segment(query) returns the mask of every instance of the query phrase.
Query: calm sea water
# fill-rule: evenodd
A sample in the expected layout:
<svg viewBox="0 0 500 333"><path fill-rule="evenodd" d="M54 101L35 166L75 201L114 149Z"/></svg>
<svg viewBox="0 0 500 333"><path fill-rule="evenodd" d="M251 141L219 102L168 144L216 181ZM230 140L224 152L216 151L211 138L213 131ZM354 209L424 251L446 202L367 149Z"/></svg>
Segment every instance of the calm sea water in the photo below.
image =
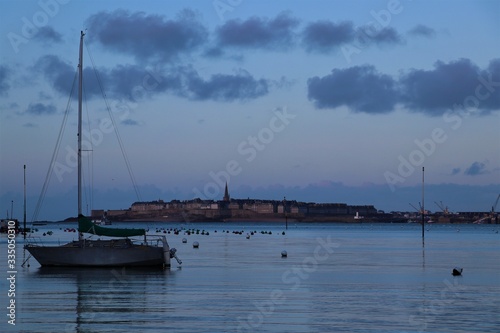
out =
<svg viewBox="0 0 500 333"><path fill-rule="evenodd" d="M8 297L7 237L0 236L1 314L0 331L33 332L176 332L500 332L500 225L428 225L423 248L420 225L414 224L291 224L283 236L284 226L276 223L240 224L172 224L148 223L149 232L155 234L157 227L199 229L201 234L183 235L167 234L170 245L178 249L178 256L184 261L180 268L174 260L171 270L95 269L42 269L33 258L29 260L30 266L20 267L25 257L22 235L17 237L15 296ZM36 236L51 244L62 243L75 238L76 234L63 231L71 224L51 224L39 227ZM15 300L15 326L8 324L9 302ZM463 276L454 278L451 273L455 266L464 267ZM194 240L200 243L198 250L192 247ZM257 232L249 239L245 238L252 230ZM287 251L287 258L280 257L283 250ZM136 223L127 225L137 227L146 225ZM210 235L201 235L202 230L208 231ZM42 235L52 230L52 235ZM181 238L188 238L184 245ZM232 231L244 231L241 235Z"/></svg>

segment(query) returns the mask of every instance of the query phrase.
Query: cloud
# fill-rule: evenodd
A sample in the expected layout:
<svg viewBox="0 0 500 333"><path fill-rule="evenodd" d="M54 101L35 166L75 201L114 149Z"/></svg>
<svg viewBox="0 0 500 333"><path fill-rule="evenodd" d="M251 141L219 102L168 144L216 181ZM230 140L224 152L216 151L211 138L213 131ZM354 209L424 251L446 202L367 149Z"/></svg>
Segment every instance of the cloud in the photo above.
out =
<svg viewBox="0 0 500 333"><path fill-rule="evenodd" d="M56 107L53 105L47 105L40 103L30 103L28 107L25 111L25 113L33 115L47 115L54 114L56 111Z"/></svg>
<svg viewBox="0 0 500 333"><path fill-rule="evenodd" d="M483 88L483 94L485 91L485 89L491 93L488 97L483 100L481 105L486 109L491 111L500 109L500 58L497 58L490 61L487 69L481 72L481 76Z"/></svg>
<svg viewBox="0 0 500 333"><path fill-rule="evenodd" d="M34 69L43 74L46 79L51 83L54 89L62 95L68 97L72 92L72 97L76 99L78 97L77 92L77 66L68 63L62 60L57 55L46 55L39 58L35 63ZM97 78L95 71L89 67L84 67L83 71L84 81L84 93L86 98L91 98L102 95L100 87L100 83ZM109 93L115 93L115 87L127 83L126 81L114 81L115 78L109 76L104 69L99 71L101 82L104 86L110 87ZM117 77L118 80L125 80L130 78Z"/></svg>
<svg viewBox="0 0 500 333"><path fill-rule="evenodd" d="M435 30L429 27L422 24L419 24L414 27L408 31L408 34L412 36L419 37L433 38L436 34Z"/></svg>
<svg viewBox="0 0 500 333"><path fill-rule="evenodd" d="M152 73L142 66L134 65L118 65L111 69L100 68L97 72L97 76L95 71L89 67L85 67L83 71L84 81L84 91L86 98L90 98L102 96L101 85L105 91L106 95L114 98L121 99L125 98L131 100L142 98L155 93L162 92L174 86L180 86L180 79L173 78L162 76L158 73ZM75 99L78 97L76 91L76 68L61 60L58 56L52 55L47 55L40 58L36 61L35 68L44 75L47 80L51 83L55 90L65 96L69 96L72 91L72 95Z"/></svg>
<svg viewBox="0 0 500 333"><path fill-rule="evenodd" d="M106 89L110 93L112 97L119 98L126 98L132 100L137 100L152 96L169 91L177 91L181 89L181 78L177 72L166 72L162 70L151 71L143 67L136 65L119 65L109 70L101 70L101 77L103 77L104 85Z"/></svg>
<svg viewBox="0 0 500 333"><path fill-rule="evenodd" d="M384 44L398 44L402 42L402 38L396 30L393 27L375 28L372 26L363 26L358 29L357 34L357 39L359 43L368 45L373 44L379 45Z"/></svg>
<svg viewBox="0 0 500 333"><path fill-rule="evenodd" d="M44 43L50 44L53 43L62 43L62 35L54 30L53 28L47 25L46 26L40 27L37 32L34 36L35 39Z"/></svg>
<svg viewBox="0 0 500 333"><path fill-rule="evenodd" d="M200 77L196 71L189 71L186 76L187 80L187 85L182 94L193 100L206 100L229 101L254 99L266 95L269 91L269 82L264 79L256 79L245 70L240 70L236 73L231 75L221 74L217 74L213 75L207 80Z"/></svg>
<svg viewBox="0 0 500 333"><path fill-rule="evenodd" d="M8 90L10 89L10 85L8 82L9 77L11 73L9 68L8 67L4 65L0 65L0 96L7 96Z"/></svg>
<svg viewBox="0 0 500 333"><path fill-rule="evenodd" d="M148 15L143 12L130 13L124 10L117 10L113 12L102 12L92 15L87 21L89 42L96 41L103 45L105 49L114 52L120 52L131 55L140 60L169 61L184 53L189 53L201 46L207 41L208 35L206 27L201 24L195 12L188 10L183 11L173 20L169 20L162 16L153 14Z"/></svg>
<svg viewBox="0 0 500 333"><path fill-rule="evenodd" d="M47 55L39 58L36 62L34 66L35 71L42 73L45 77L53 86L57 91L67 96L70 94L72 85L75 79L76 68L61 60L58 56L52 55Z"/></svg>
<svg viewBox="0 0 500 333"><path fill-rule="evenodd" d="M121 98L129 96L135 86L142 84L143 80L147 73L143 67L132 65L123 66L119 65L110 70L102 69L98 71L100 80L100 84L97 79L96 74L91 68L85 67L83 71L84 79L84 91L86 98L91 98L102 95L100 88L101 83L110 97ZM47 55L39 58L36 62L34 68L43 74L45 78L49 81L55 90L64 96L69 96L71 92L73 98L77 98L76 66L73 66L65 62L55 55Z"/></svg>
<svg viewBox="0 0 500 333"><path fill-rule="evenodd" d="M158 68L153 70L137 65L119 65L109 69L98 69L99 80L97 80L96 73L90 68L84 67L84 90L86 98L90 98L102 96L100 86L102 85L106 95L116 99L124 99L136 101L164 93L169 93L192 100L241 101L257 98L267 94L273 82L265 79L257 79L244 70L239 70L233 74L215 74L207 79L201 77L196 70L187 66L179 66L166 69ZM77 98L75 82L75 69L54 55L42 56L37 62L35 66L53 86L55 90L68 97L73 86L73 98Z"/></svg>
<svg viewBox="0 0 500 333"><path fill-rule="evenodd" d="M302 40L305 47L308 52L316 51L323 53L329 52L333 48L344 44L353 42L355 38L355 30L352 22L344 22L336 23L324 20L308 24L302 33Z"/></svg>
<svg viewBox="0 0 500 333"><path fill-rule="evenodd" d="M412 70L405 74L399 79L402 87L402 102L408 109L434 116L439 116L448 110L453 109L467 101L467 97L477 102L476 108L485 112L495 110L500 108L500 90L494 87L492 92L488 92L488 88L492 89L492 87L483 87L480 91L482 95L487 93L487 97L479 99L476 95L478 91L476 87L481 86L480 77L498 82L500 77L500 59L496 59L490 62L488 69L482 70L468 59L462 59L446 63L440 61L436 62L433 70Z"/></svg>
<svg viewBox="0 0 500 333"><path fill-rule="evenodd" d="M216 36L219 47L233 47L244 48L265 49L282 50L290 48L294 42L294 28L298 27L299 21L295 18L291 17L286 13L281 13L273 19L262 18L258 17L252 17L244 21L238 20L230 20L216 30Z"/></svg>
<svg viewBox="0 0 500 333"><path fill-rule="evenodd" d="M402 38L398 32L392 27L387 27L381 28L377 26L370 25L355 27L354 23L350 21L345 21L337 23L327 20L313 22L308 24L302 32L302 42L308 52L312 52L327 53L332 51L337 47L348 44L352 44L357 47L365 47L371 45L398 44L402 42Z"/></svg>
<svg viewBox="0 0 500 333"><path fill-rule="evenodd" d="M233 74L214 74L207 79L200 76L196 70L187 66L180 66L169 69L160 70L153 73L146 71L138 66L129 65L125 66L118 66L109 71L103 71L102 76L110 89L112 96L121 97L137 100L164 93L168 93L191 100L208 100L228 102L254 99L266 95L269 91L270 81L263 79L257 79L244 70L240 70Z"/></svg>
<svg viewBox="0 0 500 333"><path fill-rule="evenodd" d="M348 107L353 111L357 112L376 113L386 113L392 111L397 101L396 81L388 75L378 73L373 66L365 65L352 67L345 69L334 69L330 74L323 77L313 77L308 80L308 98L313 101L317 108L335 108L343 105Z"/></svg>
<svg viewBox="0 0 500 333"><path fill-rule="evenodd" d="M458 168L453 168L451 173L452 175L456 175L460 173L461 172L461 168L457 167Z"/></svg>
<svg viewBox="0 0 500 333"><path fill-rule="evenodd" d="M223 50L219 47L211 47L204 52L204 55L209 58L217 58L223 56L224 54Z"/></svg>
<svg viewBox="0 0 500 333"><path fill-rule="evenodd" d="M493 59L486 69L481 69L468 59L461 59L447 63L440 61L436 62L433 69L427 70L412 69L396 78L377 72L373 66L356 66L343 69L335 69L329 74L323 77L313 77L308 80L308 96L317 108L336 108L343 105L349 107L353 112L382 113L392 111L396 104L400 104L410 111L423 113L430 116L440 116L449 111L460 111L465 107L479 110L478 115L484 115L500 109L500 59Z"/></svg>
<svg viewBox="0 0 500 333"><path fill-rule="evenodd" d="M44 91L40 91L38 95L38 98L41 100L50 100L53 98L48 93Z"/></svg>
<svg viewBox="0 0 500 333"><path fill-rule="evenodd" d="M465 176L466 175L473 176L485 174L488 174L489 172L486 168L486 164L481 162L476 162L473 162L471 166L464 171Z"/></svg>

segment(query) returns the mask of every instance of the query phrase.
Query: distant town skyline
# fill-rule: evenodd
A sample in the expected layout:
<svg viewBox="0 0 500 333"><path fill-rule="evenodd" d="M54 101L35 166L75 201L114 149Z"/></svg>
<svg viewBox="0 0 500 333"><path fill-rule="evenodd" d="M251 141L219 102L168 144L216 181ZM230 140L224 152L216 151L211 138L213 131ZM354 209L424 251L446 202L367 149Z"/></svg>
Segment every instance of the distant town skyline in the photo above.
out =
<svg viewBox="0 0 500 333"><path fill-rule="evenodd" d="M14 215L21 216L23 189L23 165L27 165L28 218L32 216L48 170L65 111L69 107L67 123L39 219L55 220L71 216L76 209L76 171L74 165L76 142L76 94L70 95L77 66L80 31L84 31L85 119L83 140L86 148L85 180L95 189L86 193L86 209L121 209L138 200L186 200L196 198L222 200L227 181L231 197L280 200L285 196L291 200L371 205L386 211L409 210L421 200L422 167L425 167L426 206L435 212L438 201L455 211L488 211L500 192L500 43L500 3L494 0L417 2L413 1L344 1L233 1L221 0L201 2L169 1L85 1L80 0L0 1L3 17L0 30L0 209L9 210L14 200ZM123 143L138 191L134 190L118 141ZM101 85L109 103L102 102ZM119 128L119 138L113 132L113 127Z"/></svg>

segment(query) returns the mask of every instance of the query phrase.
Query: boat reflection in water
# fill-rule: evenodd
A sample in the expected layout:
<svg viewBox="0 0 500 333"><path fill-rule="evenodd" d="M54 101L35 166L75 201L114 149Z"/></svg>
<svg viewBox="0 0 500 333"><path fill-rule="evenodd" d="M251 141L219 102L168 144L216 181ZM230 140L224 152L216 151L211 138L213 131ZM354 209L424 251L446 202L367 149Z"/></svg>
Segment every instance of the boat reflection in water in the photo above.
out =
<svg viewBox="0 0 500 333"><path fill-rule="evenodd" d="M98 332L108 330L110 325L118 324L122 328L130 331L143 328L151 316L152 309L167 301L165 292L170 279L174 279L176 271L164 270L156 268L114 268L108 269L100 268L90 269L80 268L40 267L35 274L30 275L37 280L38 289L48 289L35 291L33 301L34 305L47 310L47 316L29 319L31 323L38 322L37 327L43 327L65 332ZM163 306L156 311L168 311L168 306ZM162 313L157 313L159 320ZM39 302L46 302L43 306ZM155 294L150 293L154 290Z"/></svg>

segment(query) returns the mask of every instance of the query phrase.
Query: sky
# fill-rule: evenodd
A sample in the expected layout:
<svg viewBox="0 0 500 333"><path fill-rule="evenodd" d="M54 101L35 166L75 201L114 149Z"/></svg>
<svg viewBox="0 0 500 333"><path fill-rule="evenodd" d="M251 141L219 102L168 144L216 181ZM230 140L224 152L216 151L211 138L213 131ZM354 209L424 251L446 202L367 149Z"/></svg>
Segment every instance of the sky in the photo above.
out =
<svg viewBox="0 0 500 333"><path fill-rule="evenodd" d="M76 215L76 169L77 97L75 85L80 35L84 30L84 121L83 125L85 209L127 209L134 201L205 199L221 200L227 181L231 197L314 202L338 202L356 205L372 205L383 211L411 211L422 202L422 182L425 190L424 208L439 212L439 204L453 211L489 211L500 192L500 1L466 1L336 1L316 0L104 1L51 0L25 1L1 0L0 52L0 216L22 217L24 184L23 168L26 164L27 219L56 220Z"/></svg>

